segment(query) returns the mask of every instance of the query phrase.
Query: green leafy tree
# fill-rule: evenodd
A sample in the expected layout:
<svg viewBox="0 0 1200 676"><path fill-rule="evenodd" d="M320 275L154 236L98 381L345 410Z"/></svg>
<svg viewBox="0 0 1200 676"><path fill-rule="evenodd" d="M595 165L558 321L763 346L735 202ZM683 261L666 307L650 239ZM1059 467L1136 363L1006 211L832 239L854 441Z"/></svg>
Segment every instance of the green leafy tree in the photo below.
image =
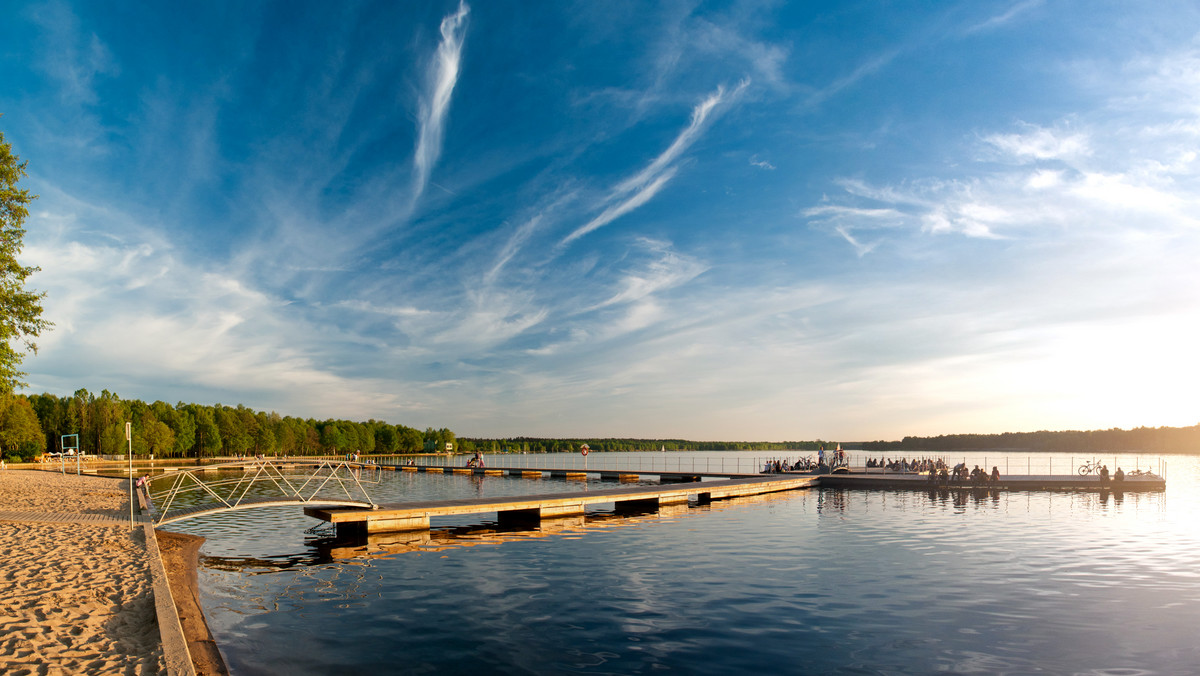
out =
<svg viewBox="0 0 1200 676"><path fill-rule="evenodd" d="M383 453L397 453L400 443L400 436L394 426L384 424L379 426L375 431L376 451Z"/></svg>
<svg viewBox="0 0 1200 676"><path fill-rule="evenodd" d="M253 450L255 426L252 412L248 417L243 415L241 406L236 409L231 407L218 405L215 409L215 421L219 429L223 449L225 453L235 455L250 454Z"/></svg>
<svg viewBox="0 0 1200 676"><path fill-rule="evenodd" d="M213 408L199 405L192 405L190 409L195 423L196 447L196 457L201 458L213 455L222 448L222 442L220 430L214 418Z"/></svg>
<svg viewBox="0 0 1200 676"><path fill-rule="evenodd" d="M26 176L26 161L22 163L0 131L0 391L10 393L16 388L28 386L22 379L26 374L19 369L25 350L36 354L37 346L34 339L53 324L42 318L44 294L24 288L27 278L40 268L20 265L17 258L23 246L24 222L28 215L28 204L37 196L17 187L19 180ZM14 341L25 348L14 347Z"/></svg>
<svg viewBox="0 0 1200 676"><path fill-rule="evenodd" d="M349 442L344 431L336 421L328 420L323 423L320 432L320 443L328 453L337 453L346 452L349 448Z"/></svg>
<svg viewBox="0 0 1200 676"><path fill-rule="evenodd" d="M256 453L260 453L267 455L277 452L279 448L273 425L269 416L260 412L256 417L257 426L254 435L254 448Z"/></svg>
<svg viewBox="0 0 1200 676"><path fill-rule="evenodd" d="M0 394L0 454L31 458L45 449L45 437L35 412L26 398L7 394Z"/></svg>
<svg viewBox="0 0 1200 676"><path fill-rule="evenodd" d="M280 452L285 455L295 455L300 453L300 447L299 442L301 437L297 433L297 427L292 418L285 418L277 423L275 434Z"/></svg>
<svg viewBox="0 0 1200 676"><path fill-rule="evenodd" d="M400 435L399 453L417 453L424 449L424 438L421 432L415 428L407 427L398 427Z"/></svg>
<svg viewBox="0 0 1200 676"><path fill-rule="evenodd" d="M169 426L161 421L154 419L152 415L146 415L141 418L140 423L135 423L133 433L133 451L139 456L150 455L161 458L169 454L174 446L174 434Z"/></svg>

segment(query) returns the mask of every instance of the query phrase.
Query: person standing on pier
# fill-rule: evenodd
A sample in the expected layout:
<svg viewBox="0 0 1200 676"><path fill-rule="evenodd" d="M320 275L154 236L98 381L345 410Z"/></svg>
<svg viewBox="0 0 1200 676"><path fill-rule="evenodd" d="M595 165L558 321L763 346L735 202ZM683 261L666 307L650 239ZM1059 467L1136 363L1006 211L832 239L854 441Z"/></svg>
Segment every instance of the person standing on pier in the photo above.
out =
<svg viewBox="0 0 1200 676"><path fill-rule="evenodd" d="M1103 465L1101 468L1099 473L1100 477L1100 482L1103 484L1107 484L1109 479L1109 471L1106 465Z"/></svg>

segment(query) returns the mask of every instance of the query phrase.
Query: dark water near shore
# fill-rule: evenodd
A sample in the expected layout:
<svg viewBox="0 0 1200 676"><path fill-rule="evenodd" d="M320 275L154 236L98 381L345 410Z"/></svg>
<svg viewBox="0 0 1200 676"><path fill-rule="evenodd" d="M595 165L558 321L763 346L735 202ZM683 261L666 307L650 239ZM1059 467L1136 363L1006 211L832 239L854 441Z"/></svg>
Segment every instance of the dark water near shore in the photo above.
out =
<svg viewBox="0 0 1200 676"><path fill-rule="evenodd" d="M423 673L587 674L680 673L812 673L1193 674L1200 666L1195 630L1200 608L1200 458L1170 457L1167 493L983 493L809 490L619 519L601 512L554 530L502 533L478 516L443 522L429 540L387 536L358 544L336 543L302 532L317 523L293 507L235 512L171 526L208 537L200 578L206 614L234 674ZM386 473L378 490L407 499L544 492L583 488L579 482ZM1074 459L1055 456L1064 470Z"/></svg>

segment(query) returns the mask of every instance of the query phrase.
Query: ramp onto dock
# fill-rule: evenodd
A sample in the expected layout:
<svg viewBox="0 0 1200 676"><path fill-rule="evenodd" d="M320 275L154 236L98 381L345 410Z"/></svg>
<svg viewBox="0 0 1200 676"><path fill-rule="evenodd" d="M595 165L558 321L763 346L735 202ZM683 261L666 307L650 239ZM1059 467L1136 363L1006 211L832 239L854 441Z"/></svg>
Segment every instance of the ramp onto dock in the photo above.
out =
<svg viewBox="0 0 1200 676"><path fill-rule="evenodd" d="M811 476L764 475L754 477L653 486L643 486L525 496L381 504L375 509L343 509L328 507L305 507L305 514L337 525L339 530L372 533L429 530L431 517L495 512L502 523L536 522L545 519L582 515L588 505L615 503L617 510L628 509L645 510L671 504L685 504L693 500L702 504L721 499L815 487L819 478Z"/></svg>

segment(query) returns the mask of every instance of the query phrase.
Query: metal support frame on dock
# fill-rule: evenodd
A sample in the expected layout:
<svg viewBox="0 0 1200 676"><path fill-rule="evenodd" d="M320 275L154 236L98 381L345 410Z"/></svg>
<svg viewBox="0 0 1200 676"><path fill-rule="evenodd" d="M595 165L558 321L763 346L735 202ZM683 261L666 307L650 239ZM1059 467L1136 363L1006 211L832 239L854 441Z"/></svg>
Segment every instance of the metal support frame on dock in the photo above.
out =
<svg viewBox="0 0 1200 676"><path fill-rule="evenodd" d="M158 525L209 513L255 507L290 504L294 505L331 504L368 508L376 506L363 484L379 483L379 466L328 460L300 460L254 459L246 461L209 465L193 470L183 470L174 475L171 485L164 490L146 493L152 512L157 512L154 523ZM189 493L203 494L213 501L172 511L180 496ZM212 480L203 479L196 474L223 471L241 471L241 476ZM251 495L251 489L268 485L276 495ZM342 494L335 497L321 493L327 487ZM364 480L361 475L363 469L373 474L372 478Z"/></svg>

